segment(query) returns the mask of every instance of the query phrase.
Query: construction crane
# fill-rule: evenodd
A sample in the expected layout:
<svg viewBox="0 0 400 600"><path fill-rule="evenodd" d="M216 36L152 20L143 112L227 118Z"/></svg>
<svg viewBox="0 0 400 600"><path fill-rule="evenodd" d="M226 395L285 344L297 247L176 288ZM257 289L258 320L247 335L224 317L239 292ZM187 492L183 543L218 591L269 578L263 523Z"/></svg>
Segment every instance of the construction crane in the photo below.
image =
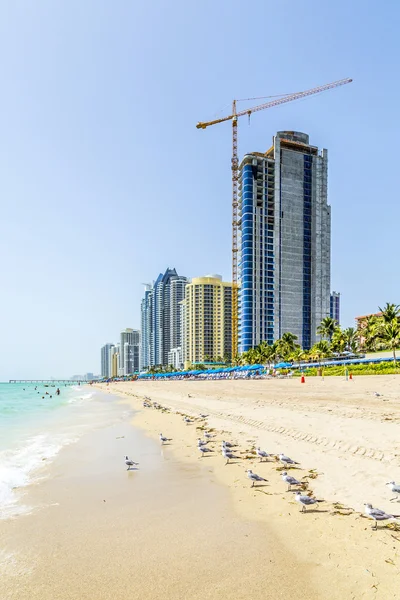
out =
<svg viewBox="0 0 400 600"><path fill-rule="evenodd" d="M238 118L247 115L249 118L252 113L290 102L329 90L352 82L352 79L347 78L304 91L285 95L279 98L257 106L237 112L236 105L239 100L233 100L231 115L210 121L197 123L196 127L199 129L205 129L210 126L231 120L232 122L232 157L231 161L232 175L232 282L232 358L237 354L238 346L238 275L237 271L238 235L238 182L239 170L238 149L237 126Z"/></svg>

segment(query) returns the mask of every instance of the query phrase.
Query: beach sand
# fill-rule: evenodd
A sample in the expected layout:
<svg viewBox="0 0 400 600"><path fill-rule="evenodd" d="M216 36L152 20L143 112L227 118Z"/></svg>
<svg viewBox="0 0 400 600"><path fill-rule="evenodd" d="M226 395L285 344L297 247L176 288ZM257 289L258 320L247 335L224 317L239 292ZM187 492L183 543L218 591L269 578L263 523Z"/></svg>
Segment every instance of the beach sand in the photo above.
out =
<svg viewBox="0 0 400 600"><path fill-rule="evenodd" d="M133 407L138 408L134 423L156 438L159 431L174 439L165 451L184 464L207 464L210 482L222 482L229 490L235 512L247 522L263 524L276 541L277 548L284 548L297 562L299 569L283 568L280 575L287 584L304 573L312 591L304 593L299 589L298 598L316 597L325 599L400 598L400 533L389 529L371 530L372 523L361 515L365 501L393 513L400 514L400 503L388 501L393 495L385 485L386 481L400 480L400 378L393 376L369 376L347 381L342 378L308 378L304 385L298 380L135 382L111 384L102 388L129 398ZM280 478L279 465L273 461L260 464L249 452L257 444L271 453L285 452L301 464L290 473L299 479L308 476L309 488L317 497L326 501L308 514L301 514L297 503ZM207 424L216 430L217 452L199 460L196 444L200 422L187 425L176 411L197 417L202 411L208 414ZM221 439L231 439L239 444L240 460L226 466L219 450ZM268 479L266 486L258 489L250 488L244 472L248 467ZM173 410L167 413L152 409L142 409L144 395ZM270 554L267 542L261 551L266 559ZM277 561L274 571L278 573L281 566ZM272 593L268 597L281 597Z"/></svg>
<svg viewBox="0 0 400 600"><path fill-rule="evenodd" d="M159 442L131 423L132 416L125 421L84 435L77 443L64 448L49 469L49 478L26 489L24 503L37 508L31 514L0 522L0 600L75 600L234 599L296 598L313 600L320 597L312 584L308 559L300 560L283 544L266 524L243 516L234 510L229 490L218 481L211 463L195 460L183 460L192 430L182 428L182 445L180 453L176 443L161 448ZM127 471L123 461L126 453L140 463L138 470ZM123 413L127 416L127 405L110 396ZM261 489L254 493L245 487L251 498L260 494ZM255 498L254 511L263 499Z"/></svg>

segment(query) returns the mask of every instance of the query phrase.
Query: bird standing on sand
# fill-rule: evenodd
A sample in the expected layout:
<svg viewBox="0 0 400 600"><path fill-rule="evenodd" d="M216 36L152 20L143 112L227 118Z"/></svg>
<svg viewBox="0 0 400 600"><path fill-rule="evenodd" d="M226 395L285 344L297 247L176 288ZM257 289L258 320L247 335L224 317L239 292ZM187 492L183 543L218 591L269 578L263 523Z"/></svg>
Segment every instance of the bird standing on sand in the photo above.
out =
<svg viewBox="0 0 400 600"><path fill-rule="evenodd" d="M246 471L248 479L249 478L252 482L252 486L250 487L254 487L256 481L257 482L263 481L265 482L268 480L252 472L250 469Z"/></svg>
<svg viewBox="0 0 400 600"><path fill-rule="evenodd" d="M394 515L388 514L381 510L377 508L373 508L371 504L365 504L365 512L369 517L375 521L375 526L373 529L377 530L378 527L377 524L378 521L383 521L388 520L395 519L400 515Z"/></svg>
<svg viewBox="0 0 400 600"><path fill-rule="evenodd" d="M198 446L204 446L208 444L208 441L201 440L201 438L198 438Z"/></svg>
<svg viewBox="0 0 400 600"><path fill-rule="evenodd" d="M302 508L301 512L305 511L307 506L311 506L317 503L323 502L323 500L317 499L306 495L302 495L301 492L297 491L295 495L295 500L301 504Z"/></svg>
<svg viewBox="0 0 400 600"><path fill-rule="evenodd" d="M241 458L235 455L227 449L225 448L222 449L222 454L226 460L226 464L228 464L230 459L237 459Z"/></svg>
<svg viewBox="0 0 400 600"><path fill-rule="evenodd" d="M396 494L397 494L395 497L390 499L390 501L392 501L396 499L399 499L400 491L400 484L397 484L393 481L389 482L386 485L390 487L391 491Z"/></svg>
<svg viewBox="0 0 400 600"><path fill-rule="evenodd" d="M186 416L185 415L184 420L187 424L192 423L192 420Z"/></svg>
<svg viewBox="0 0 400 600"><path fill-rule="evenodd" d="M289 475L288 475L286 471L281 472L281 476L284 482L286 482L288 485L288 491L291 491L291 486L294 485L303 485L298 480L293 477Z"/></svg>
<svg viewBox="0 0 400 600"><path fill-rule="evenodd" d="M163 435L161 432L159 435L159 437L161 444L164 444L166 442L171 441L171 439L164 436Z"/></svg>
<svg viewBox="0 0 400 600"><path fill-rule="evenodd" d="M237 446L237 444L233 444L229 442L223 441L222 442L222 446L224 446L228 448L232 448Z"/></svg>
<svg viewBox="0 0 400 600"><path fill-rule="evenodd" d="M260 458L260 462L264 461L263 460L263 459L267 460L270 455L265 451L260 449L260 447L257 447L256 452L257 456Z"/></svg>
<svg viewBox="0 0 400 600"><path fill-rule="evenodd" d="M132 461L126 454L125 459L125 464L126 464L128 468L127 470L130 470L132 466L137 466L139 463Z"/></svg>
<svg viewBox="0 0 400 600"><path fill-rule="evenodd" d="M207 439L211 439L216 436L214 436L214 435L209 432L205 432L204 434L204 438L205 436Z"/></svg>
<svg viewBox="0 0 400 600"><path fill-rule="evenodd" d="M278 456L280 462L285 465L287 466L289 465L293 465L300 464L289 457L285 455L282 453L281 452Z"/></svg>
<svg viewBox="0 0 400 600"><path fill-rule="evenodd" d="M212 451L212 450L203 445L199 445L198 448L201 454L201 457L203 457L205 453L213 452Z"/></svg>

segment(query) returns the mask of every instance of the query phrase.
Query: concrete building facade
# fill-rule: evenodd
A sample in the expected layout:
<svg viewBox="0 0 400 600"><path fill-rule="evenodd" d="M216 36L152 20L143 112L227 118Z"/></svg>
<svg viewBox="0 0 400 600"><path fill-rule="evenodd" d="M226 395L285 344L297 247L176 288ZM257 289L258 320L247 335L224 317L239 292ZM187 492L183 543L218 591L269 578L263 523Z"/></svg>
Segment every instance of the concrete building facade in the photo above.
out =
<svg viewBox="0 0 400 600"><path fill-rule="evenodd" d="M128 328L120 333L120 347L119 354L120 358L119 365L119 375L125 376L130 375L139 371L139 359L140 337L140 331Z"/></svg>
<svg viewBox="0 0 400 600"><path fill-rule="evenodd" d="M111 352L114 347L114 344L110 343L106 343L101 349L101 377L110 377L110 358Z"/></svg>
<svg viewBox="0 0 400 600"><path fill-rule="evenodd" d="M230 357L232 350L232 284L223 282L220 275L210 275L205 277L195 278L185 287L185 298L182 302L182 318L184 333L183 351L185 369L194 364L215 361L219 358Z"/></svg>
<svg viewBox="0 0 400 600"><path fill-rule="evenodd" d="M309 135L300 132L283 131L274 136L272 147L265 153L254 153L245 155L240 165L239 184L240 249L239 256L240 289L239 294L239 347L241 352L256 346L263 340L271 344L286 332L294 333L302 347L308 349L319 339L316 333L317 328L322 319L330 314L330 242L331 220L330 207L327 202L327 152L309 144Z"/></svg>

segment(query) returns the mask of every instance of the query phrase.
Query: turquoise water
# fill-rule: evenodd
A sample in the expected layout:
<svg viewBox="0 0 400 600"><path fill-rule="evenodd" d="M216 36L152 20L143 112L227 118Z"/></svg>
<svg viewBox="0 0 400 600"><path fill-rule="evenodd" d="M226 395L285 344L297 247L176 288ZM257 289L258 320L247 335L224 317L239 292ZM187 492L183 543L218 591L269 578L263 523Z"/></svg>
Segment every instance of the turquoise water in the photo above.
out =
<svg viewBox="0 0 400 600"><path fill-rule="evenodd" d="M0 519L26 512L30 508L23 505L23 497L26 486L45 477L49 465L64 446L77 441L86 431L109 424L117 414L110 399L89 386L74 385L65 387L60 385L60 396L55 395L57 387L38 385L35 391L35 384L11 384L1 383L0 388Z"/></svg>

